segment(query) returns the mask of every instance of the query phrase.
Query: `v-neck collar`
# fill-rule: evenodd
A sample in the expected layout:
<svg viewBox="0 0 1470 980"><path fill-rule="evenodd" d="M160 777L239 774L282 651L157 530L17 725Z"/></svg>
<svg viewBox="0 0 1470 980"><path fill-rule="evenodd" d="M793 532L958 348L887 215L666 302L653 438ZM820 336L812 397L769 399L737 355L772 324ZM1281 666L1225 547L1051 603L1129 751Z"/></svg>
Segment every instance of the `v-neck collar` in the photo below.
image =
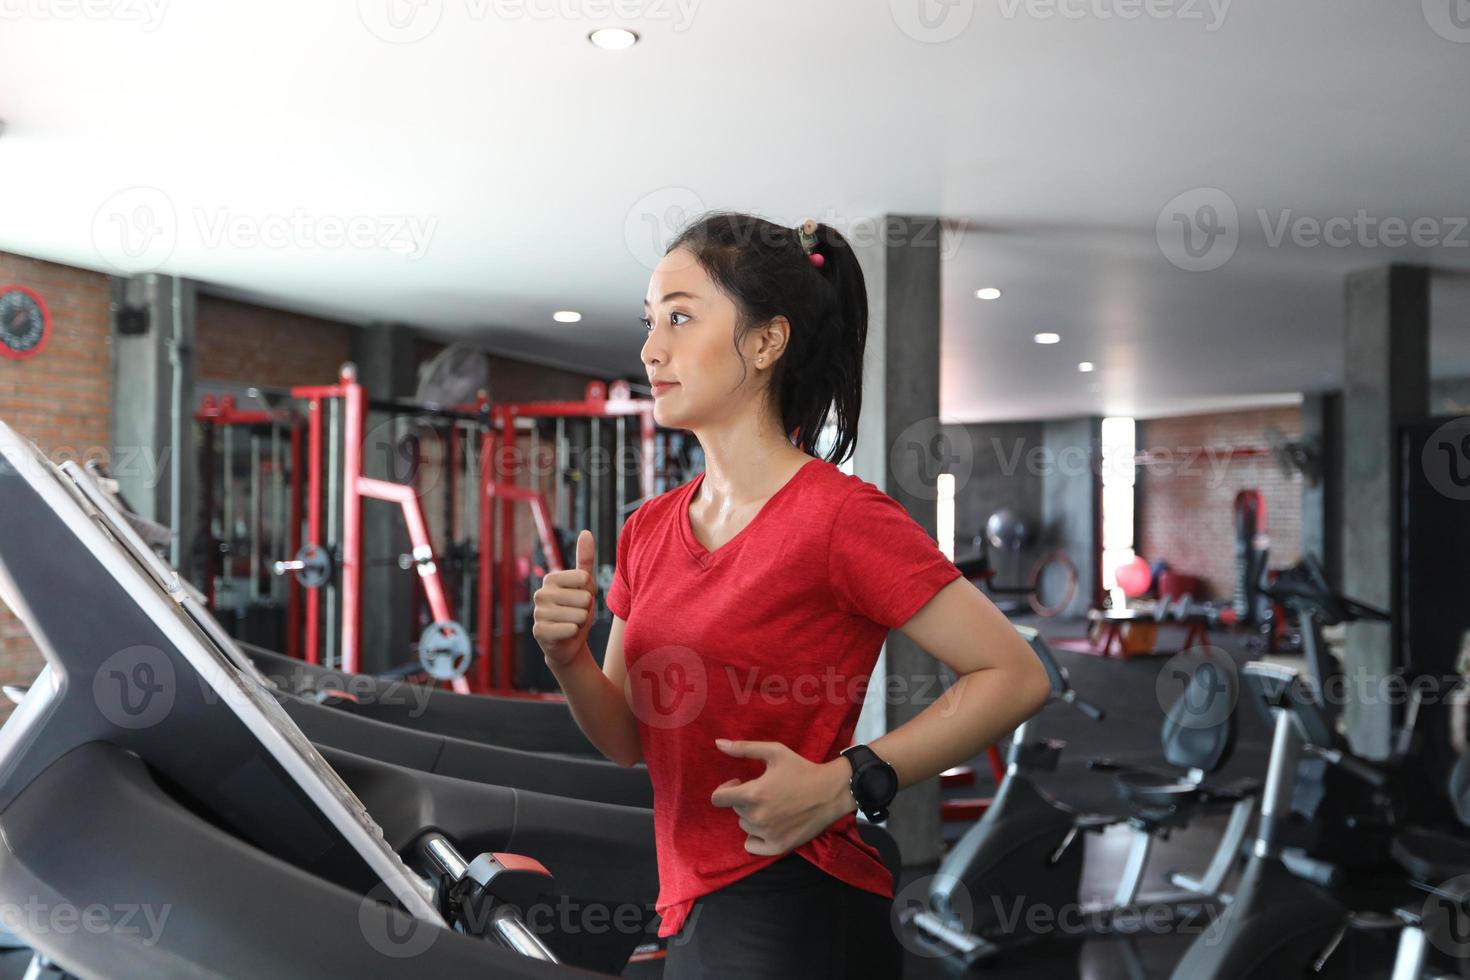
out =
<svg viewBox="0 0 1470 980"><path fill-rule="evenodd" d="M704 472L699 473L689 487L689 491L680 502L678 523L681 537L692 558L701 565L706 566L730 551L772 508L776 501L814 465L819 462L819 458L812 458L805 463L763 504L761 508L735 535L712 551L700 543L694 535L689 508L703 481Z"/></svg>

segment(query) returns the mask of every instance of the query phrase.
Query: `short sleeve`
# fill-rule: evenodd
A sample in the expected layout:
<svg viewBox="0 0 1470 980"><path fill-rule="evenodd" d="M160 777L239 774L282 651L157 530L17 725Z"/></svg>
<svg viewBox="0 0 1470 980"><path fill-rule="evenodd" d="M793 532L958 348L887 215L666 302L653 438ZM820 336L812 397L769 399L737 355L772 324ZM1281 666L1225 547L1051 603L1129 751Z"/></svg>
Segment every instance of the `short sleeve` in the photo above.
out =
<svg viewBox="0 0 1470 980"><path fill-rule="evenodd" d="M829 575L839 609L850 614L860 615L893 630L907 622L943 587L961 575L959 569L941 551L936 541L893 499L865 481L842 500L833 525L829 550Z"/></svg>
<svg viewBox="0 0 1470 980"><path fill-rule="evenodd" d="M628 620L631 607L632 591L631 565L629 560L630 544L636 532L637 516L642 509L641 507L630 513L619 535L616 548L614 577L606 596L607 605L614 615L625 622Z"/></svg>

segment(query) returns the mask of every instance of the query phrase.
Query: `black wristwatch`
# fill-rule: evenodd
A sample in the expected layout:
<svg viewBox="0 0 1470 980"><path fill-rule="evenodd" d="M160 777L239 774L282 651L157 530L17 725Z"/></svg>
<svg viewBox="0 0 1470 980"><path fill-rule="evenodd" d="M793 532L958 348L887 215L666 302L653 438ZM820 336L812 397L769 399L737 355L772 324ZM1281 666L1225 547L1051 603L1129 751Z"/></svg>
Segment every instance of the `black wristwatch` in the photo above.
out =
<svg viewBox="0 0 1470 980"><path fill-rule="evenodd" d="M869 821L879 823L886 821L888 814L887 808L894 798L898 788L898 778L893 768L866 745L859 744L844 750L839 754L847 758L853 770L849 785L852 796Z"/></svg>

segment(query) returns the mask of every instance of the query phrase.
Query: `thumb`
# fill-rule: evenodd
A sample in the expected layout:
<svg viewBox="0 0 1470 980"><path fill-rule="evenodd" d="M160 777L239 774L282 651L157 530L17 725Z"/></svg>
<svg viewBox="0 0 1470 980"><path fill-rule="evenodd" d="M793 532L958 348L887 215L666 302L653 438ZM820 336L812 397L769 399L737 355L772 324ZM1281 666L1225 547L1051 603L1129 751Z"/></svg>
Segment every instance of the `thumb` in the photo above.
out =
<svg viewBox="0 0 1470 980"><path fill-rule="evenodd" d="M576 566L578 570L586 571L589 576L589 582L595 585L595 542L591 531L583 529L578 536L576 551Z"/></svg>

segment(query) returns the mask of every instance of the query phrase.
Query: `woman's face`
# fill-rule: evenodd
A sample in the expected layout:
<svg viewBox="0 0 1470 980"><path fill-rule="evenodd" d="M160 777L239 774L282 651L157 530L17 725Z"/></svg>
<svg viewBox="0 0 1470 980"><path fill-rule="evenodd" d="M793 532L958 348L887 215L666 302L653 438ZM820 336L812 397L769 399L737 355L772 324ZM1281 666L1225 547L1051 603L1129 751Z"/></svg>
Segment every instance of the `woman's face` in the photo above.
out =
<svg viewBox="0 0 1470 980"><path fill-rule="evenodd" d="M731 299L722 293L690 252L678 248L664 257L653 273L645 300L644 323L650 328L640 356L654 389L654 419L662 426L696 431L735 417L762 403L765 372L756 371L755 360L764 357L766 369L773 365L776 352L769 331L749 331L738 354L734 342L738 311Z"/></svg>

